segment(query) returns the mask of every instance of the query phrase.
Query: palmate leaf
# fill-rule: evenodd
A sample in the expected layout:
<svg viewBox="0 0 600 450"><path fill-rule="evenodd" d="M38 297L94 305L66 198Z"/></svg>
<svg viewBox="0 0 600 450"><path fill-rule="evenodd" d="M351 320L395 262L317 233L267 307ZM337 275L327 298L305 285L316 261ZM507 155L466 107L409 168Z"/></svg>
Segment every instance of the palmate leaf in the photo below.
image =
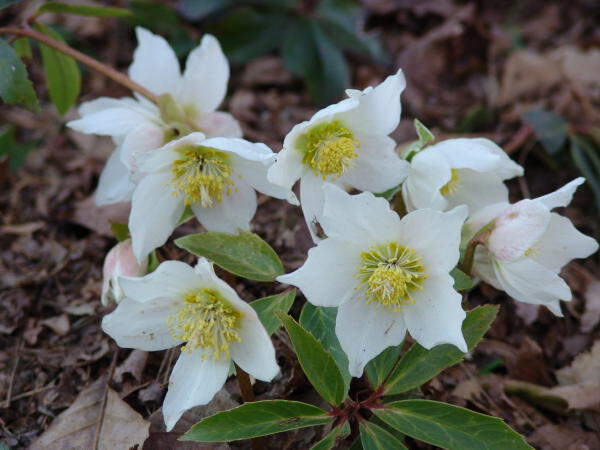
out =
<svg viewBox="0 0 600 450"><path fill-rule="evenodd" d="M177 246L199 256L205 257L223 269L236 275L255 281L274 281L276 277L284 273L284 268L275 251L263 240L257 234L242 231L237 235L215 232L209 232L193 234L174 240Z"/></svg>
<svg viewBox="0 0 600 450"><path fill-rule="evenodd" d="M325 411L315 406L296 401L276 400L268 400L246 403L229 411L223 411L202 420L190 428L180 439L186 441L211 442L226 442L257 437L310 426L322 425L331 421L332 417L327 415Z"/></svg>
<svg viewBox="0 0 600 450"><path fill-rule="evenodd" d="M381 450L396 449L394 450L408 449L403 443L388 431L372 422L362 422L360 425L360 437L363 449L366 450Z"/></svg>
<svg viewBox="0 0 600 450"><path fill-rule="evenodd" d="M277 311L277 314L285 328L289 336L301 366L304 372L311 384L315 389L326 401L332 405L340 405L345 398L347 390L345 382L333 357L312 334L304 329L290 316Z"/></svg>
<svg viewBox="0 0 600 450"><path fill-rule="evenodd" d="M440 345L428 350L415 343L403 356L385 385L384 395L392 395L402 393L418 387L434 377L447 367L454 365L462 360L464 354L454 346L449 344ZM468 312L462 326L463 334L469 350L473 349L491 325L497 314L498 307L490 305L484 305L476 308Z"/></svg>
<svg viewBox="0 0 600 450"><path fill-rule="evenodd" d="M14 105L21 105L33 111L39 111L39 107L36 95L24 65L12 47L3 40L0 40L0 96L6 103Z"/></svg>
<svg viewBox="0 0 600 450"><path fill-rule="evenodd" d="M270 336L281 324L279 319L275 313L279 311L285 314L287 314L293 303L296 296L296 289L291 289L282 293L258 299L250 303L250 304L257 313L261 322Z"/></svg>
<svg viewBox="0 0 600 450"><path fill-rule="evenodd" d="M487 450L523 450L531 448L518 433L513 430L500 419L471 411L467 409L443 403L427 400L404 400L387 404L384 409L373 409L374 414L394 429L414 438L450 450L478 449Z"/></svg>

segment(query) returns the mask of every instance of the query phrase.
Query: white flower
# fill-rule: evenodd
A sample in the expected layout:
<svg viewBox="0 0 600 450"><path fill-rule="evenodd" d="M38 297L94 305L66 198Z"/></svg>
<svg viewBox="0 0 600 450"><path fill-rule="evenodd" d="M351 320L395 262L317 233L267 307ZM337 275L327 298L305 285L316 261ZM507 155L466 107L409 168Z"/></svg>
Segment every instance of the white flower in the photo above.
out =
<svg viewBox="0 0 600 450"><path fill-rule="evenodd" d="M104 317L101 327L122 347L151 351L164 350L185 343L171 374L168 391L163 404L163 414L168 432L172 429L185 410L195 406L208 403L222 387L227 378L232 360L245 371L263 381L271 381L279 372L274 349L270 338L252 307L240 299L234 290L216 276L211 263L202 257L195 268L178 261L163 262L155 271L141 278L121 278L120 283L126 297L111 314Z"/></svg>
<svg viewBox="0 0 600 450"><path fill-rule="evenodd" d="M207 230L231 233L236 233L238 229L247 230L257 207L255 190L274 197L287 199L291 202L297 201L291 190L268 183L266 176L268 168L274 161L276 155L265 144L253 143L237 138L214 138L206 139L202 133L196 132L170 142L161 148L139 154L135 161L144 176L137 185L133 194L129 225L135 255L139 261L154 249L164 244L179 222L186 206L190 206L196 217Z"/></svg>
<svg viewBox="0 0 600 450"><path fill-rule="evenodd" d="M229 65L217 40L212 35L204 35L200 45L189 54L183 75L176 55L166 40L138 26L136 32L138 43L129 72L129 77L163 100L162 109L143 97L114 99L104 97L82 104L79 109L80 119L69 122L68 126L83 133L111 136L118 146L108 162L101 176L96 197L97 204L101 205L130 200L134 185L130 179L136 170L133 157L135 153L158 148L173 138L184 135L192 131L201 131L209 137L242 137L242 131L237 121L230 114L215 111L225 97L229 75Z"/></svg>
<svg viewBox="0 0 600 450"><path fill-rule="evenodd" d="M374 88L370 87L363 91L347 90L348 98L317 112L310 120L296 125L285 137L283 148L277 155L277 161L268 172L269 180L290 189L300 178L300 194L303 212L313 239L318 242L317 225L323 207L323 183L329 181L344 187L373 192L382 192L398 185L404 180L409 165L395 153L395 141L388 136L398 125L401 111L400 96L405 87L403 72L399 71Z"/></svg>
<svg viewBox="0 0 600 450"><path fill-rule="evenodd" d="M409 174L402 187L402 195L408 211L424 208L431 208L444 211L461 204L467 205L470 211L475 211L491 204L508 200L508 191L503 181L523 174L523 168L511 160L502 149L488 139L478 138L459 138L444 141L426 148L415 155L411 160Z"/></svg>
<svg viewBox="0 0 600 450"><path fill-rule="evenodd" d="M143 258L139 263L132 251L131 239L127 239L113 247L106 256L103 267L103 280L101 301L103 305L108 305L111 301L120 302L124 295L119 283L119 276L140 277L146 273L148 264L148 258Z"/></svg>
<svg viewBox="0 0 600 450"><path fill-rule="evenodd" d="M339 306L336 323L336 333L343 349L348 356L350 375L360 377L365 365L387 347L399 344L408 330L414 339L428 349L440 344L451 343L466 353L467 347L460 328L466 313L461 309L461 296L453 289L453 280L449 273L457 264L459 257L460 230L467 215L467 207L460 206L447 213L426 209L415 211L400 219L385 200L368 193L351 196L331 183L325 186L325 203L321 224L328 237L310 250L305 264L295 272L278 277L278 281L294 285L301 289L309 302L318 306Z"/></svg>
<svg viewBox="0 0 600 450"><path fill-rule="evenodd" d="M594 239L583 234L576 229L568 218L552 212L553 208L568 206L575 191L586 179L578 178L552 193L535 199L525 199L511 205L505 202L490 205L472 216L467 222L467 239L472 237L485 226L490 230L483 235L483 245L478 246L475 255L473 273L485 281L519 301L548 307L555 315L562 316L559 300L570 301L572 296L569 286L559 275L562 268L574 258L585 258L597 251L599 245Z"/></svg>

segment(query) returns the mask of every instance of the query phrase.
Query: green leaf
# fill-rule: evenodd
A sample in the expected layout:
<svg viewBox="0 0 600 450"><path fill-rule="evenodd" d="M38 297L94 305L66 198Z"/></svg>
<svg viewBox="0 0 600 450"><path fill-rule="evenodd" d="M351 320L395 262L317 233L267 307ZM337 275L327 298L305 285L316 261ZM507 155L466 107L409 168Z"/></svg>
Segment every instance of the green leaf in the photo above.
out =
<svg viewBox="0 0 600 450"><path fill-rule="evenodd" d="M450 273L454 280L454 289L458 291L470 290L473 286L473 282L471 278L461 270L455 267Z"/></svg>
<svg viewBox="0 0 600 450"><path fill-rule="evenodd" d="M554 155L563 145L567 137L568 125L566 121L559 116L551 112L542 110L530 111L523 114L523 120L532 127L538 139L549 154Z"/></svg>
<svg viewBox="0 0 600 450"><path fill-rule="evenodd" d="M431 131L421 122L417 119L414 119L414 124L419 140L423 145L434 140L436 138Z"/></svg>
<svg viewBox="0 0 600 450"><path fill-rule="evenodd" d="M133 13L126 9L114 7L108 7L92 5L72 4L54 1L48 1L40 6L38 9L38 13L46 12L59 13L65 13L83 16L103 17L104 18L125 17L129 16Z"/></svg>
<svg viewBox="0 0 600 450"><path fill-rule="evenodd" d="M12 5L20 2L22 0L0 0L0 10Z"/></svg>
<svg viewBox="0 0 600 450"><path fill-rule="evenodd" d="M387 404L385 409L373 409L374 414L395 429L409 436L442 448L452 450L476 449L489 450L510 450L531 449L521 436L513 430L500 419L471 411L460 407L428 400L404 400Z"/></svg>
<svg viewBox="0 0 600 450"><path fill-rule="evenodd" d="M32 59L33 56L31 46L28 37L22 37L15 40L13 45L14 49L18 56L22 59Z"/></svg>
<svg viewBox="0 0 600 450"><path fill-rule="evenodd" d="M9 168L11 172L15 172L24 162L28 154L38 143L28 143L22 144L16 141L15 136L15 128L12 124L0 130L0 157L7 156L9 160Z"/></svg>
<svg viewBox="0 0 600 450"><path fill-rule="evenodd" d="M81 75L80 70L75 60L54 49L43 44L39 43L42 56L43 64L50 97L52 101L61 115L65 114L78 98L81 87ZM63 38L55 31L43 25L39 24L35 28L42 33L60 42L65 42Z"/></svg>
<svg viewBox="0 0 600 450"><path fill-rule="evenodd" d="M389 189L386 191L379 193L375 193L374 195L378 197L382 197L389 201L399 192L401 191L402 186L401 184L399 185Z"/></svg>
<svg viewBox="0 0 600 450"><path fill-rule="evenodd" d="M340 441L351 433L349 422L345 421L342 425L334 427L325 437L310 448L310 450L328 450L332 449L336 447L336 443Z"/></svg>
<svg viewBox="0 0 600 450"><path fill-rule="evenodd" d="M177 8L185 19L192 21L198 21L203 19L206 17L223 10L235 4L237 0L204 0L200 1L196 0L179 0Z"/></svg>
<svg viewBox="0 0 600 450"><path fill-rule="evenodd" d="M415 343L404 355L385 386L385 395L392 395L402 393L418 387L434 377L447 367L454 365L463 360L464 354L454 346L450 344L440 345L428 350ZM490 305L484 305L467 312L467 316L462 325L462 329L469 351L473 349L490 327L498 312L498 307Z"/></svg>
<svg viewBox="0 0 600 450"><path fill-rule="evenodd" d="M371 422L365 422L360 423L360 436L362 445L364 450L378 450L401 449L407 449L407 447L399 440L385 429Z"/></svg>
<svg viewBox="0 0 600 450"><path fill-rule="evenodd" d="M299 318L300 325L311 333L332 355L344 380L345 390L349 389L350 382L352 378L349 373L348 369L349 365L348 359L340 344L335 332L335 328L337 308L331 307L317 307L306 301Z"/></svg>
<svg viewBox="0 0 600 450"><path fill-rule="evenodd" d="M190 428L180 439L186 441L211 442L226 442L257 437L310 426L321 425L331 421L333 417L326 415L325 411L312 405L295 401L273 400L246 403L229 411L223 411L202 420Z"/></svg>
<svg viewBox="0 0 600 450"><path fill-rule="evenodd" d="M274 250L256 234L240 231L239 235L215 232L208 232L189 235L175 240L176 245L198 256L206 257L225 270L238 276L257 281L274 281L276 277L284 273L283 265Z"/></svg>
<svg viewBox="0 0 600 450"><path fill-rule="evenodd" d="M257 313L261 322L270 336L281 324L276 314L277 311L287 314L295 299L296 295L296 289L291 289L279 294L258 299L250 303L250 304Z"/></svg>
<svg viewBox="0 0 600 450"><path fill-rule="evenodd" d="M31 82L28 77L26 69L24 65L12 47L3 40L0 40L0 96L6 103L14 105L21 105L31 110L38 112L39 106L36 95Z"/></svg>
<svg viewBox="0 0 600 450"><path fill-rule="evenodd" d="M570 150L573 161L575 165L581 173L586 179L588 185L592 190L595 196L597 209L600 209L600 163L598 155L598 149L592 147L587 141L580 137L572 136L570 139Z"/></svg>
<svg viewBox="0 0 600 450"><path fill-rule="evenodd" d="M149 255L147 267L147 273L151 273L152 272L159 266L160 262L156 250L153 250Z"/></svg>
<svg viewBox="0 0 600 450"><path fill-rule="evenodd" d="M342 403L347 393L344 381L336 363L332 356L311 333L307 331L291 317L278 311L277 314L285 328L293 345L301 366L308 379L317 392L331 405L338 405Z"/></svg>
<svg viewBox="0 0 600 450"><path fill-rule="evenodd" d="M179 226L196 216L190 206L186 206L182 214L182 215L177 224L177 226Z"/></svg>
<svg viewBox="0 0 600 450"><path fill-rule="evenodd" d="M365 368L368 380L373 389L380 387L400 357L402 344L397 346L389 347L368 363Z"/></svg>
<svg viewBox="0 0 600 450"><path fill-rule="evenodd" d="M128 225L124 223L114 222L109 222L112 233L116 239L120 242L124 241L130 237L130 233L129 230Z"/></svg>

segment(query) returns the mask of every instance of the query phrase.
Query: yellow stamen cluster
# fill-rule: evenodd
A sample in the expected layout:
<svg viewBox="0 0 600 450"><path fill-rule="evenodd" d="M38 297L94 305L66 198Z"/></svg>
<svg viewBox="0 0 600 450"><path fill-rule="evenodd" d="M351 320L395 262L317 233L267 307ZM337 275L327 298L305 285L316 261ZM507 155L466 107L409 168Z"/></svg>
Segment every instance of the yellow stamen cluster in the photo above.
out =
<svg viewBox="0 0 600 450"><path fill-rule="evenodd" d="M201 289L185 296L182 306L175 315L170 316L167 321L172 337L187 343L182 348L183 352L190 353L197 349L204 349L209 351L203 352L203 360L210 354L217 361L222 357L229 358L229 352L230 344L235 341L242 342L237 329L242 314L236 310L216 291L209 289Z"/></svg>
<svg viewBox="0 0 600 450"><path fill-rule="evenodd" d="M231 178L232 172L228 159L228 155L213 148L201 146L186 146L177 150L182 157L174 161L172 165L172 171L173 177L171 181L173 186L175 195L184 195L186 205L199 203L203 207L211 207L222 200L224 193L230 194L233 183Z"/></svg>
<svg viewBox="0 0 600 450"><path fill-rule="evenodd" d="M341 176L347 168L352 166L358 156L356 149L360 146L360 142L354 138L352 132L338 120L326 123L322 123L313 127L307 132L298 138L297 145L303 152L303 157L302 162L311 168L314 173L325 179L328 175Z"/></svg>
<svg viewBox="0 0 600 450"><path fill-rule="evenodd" d="M411 293L422 288L427 275L419 257L413 249L398 245L395 241L387 244L374 247L369 251L361 253L362 266L358 274L359 279L367 297L367 304L374 302L384 307L390 307L397 311L404 305L414 303Z"/></svg>
<svg viewBox="0 0 600 450"><path fill-rule="evenodd" d="M458 170L453 168L451 170L451 178L445 185L440 188L440 193L445 196L453 194L458 188L460 183L460 179L458 175Z"/></svg>

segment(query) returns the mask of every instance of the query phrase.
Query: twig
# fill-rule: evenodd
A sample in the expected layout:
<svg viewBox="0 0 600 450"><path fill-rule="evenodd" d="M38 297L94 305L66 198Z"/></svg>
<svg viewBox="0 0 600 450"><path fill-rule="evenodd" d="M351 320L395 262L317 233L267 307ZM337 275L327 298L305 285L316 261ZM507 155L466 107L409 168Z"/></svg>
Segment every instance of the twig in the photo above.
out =
<svg viewBox="0 0 600 450"><path fill-rule="evenodd" d="M64 43L54 39L40 32L29 28L7 27L0 27L0 34L10 34L20 36L25 36L36 40L66 55L71 57L95 71L101 73L107 77L131 90L140 94L157 104L158 100L157 96L144 87L130 79L129 77L109 66L76 50Z"/></svg>
<svg viewBox="0 0 600 450"><path fill-rule="evenodd" d="M97 450L99 442L101 431L103 425L107 404L108 398L109 384L113 377L116 366L117 359L119 351L117 346L114 351L104 389L101 407L100 412L100 417L96 429L94 439L93 450Z"/></svg>
<svg viewBox="0 0 600 450"><path fill-rule="evenodd" d="M241 395L244 403L251 402L255 402L255 397L249 375L236 364L235 363L236 376ZM265 448L264 443L262 438L255 438L251 440L252 450L260 450Z"/></svg>
<svg viewBox="0 0 600 450"><path fill-rule="evenodd" d="M7 392L7 396L4 403L3 408L9 408L10 406L13 386L17 368L20 360L20 351L22 343L22 337L20 337L17 343L16 350L16 356L14 366L13 366Z"/></svg>
<svg viewBox="0 0 600 450"><path fill-rule="evenodd" d="M35 395L49 389L56 387L57 386L53 383L52 383L45 386L39 388L24 392L13 397L12 396L12 400L15 400L25 398L30 396Z"/></svg>

